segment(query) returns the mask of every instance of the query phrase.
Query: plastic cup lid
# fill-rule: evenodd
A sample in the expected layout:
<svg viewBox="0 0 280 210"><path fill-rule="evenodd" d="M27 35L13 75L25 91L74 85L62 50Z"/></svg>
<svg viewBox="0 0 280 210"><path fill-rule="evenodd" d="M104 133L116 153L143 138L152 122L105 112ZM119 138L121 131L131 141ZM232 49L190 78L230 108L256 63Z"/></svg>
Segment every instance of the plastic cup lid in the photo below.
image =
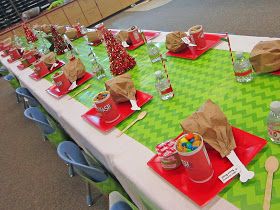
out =
<svg viewBox="0 0 280 210"><path fill-rule="evenodd" d="M272 111L276 113L280 113L280 101L273 101L272 103L271 101L270 107L271 111Z"/></svg>

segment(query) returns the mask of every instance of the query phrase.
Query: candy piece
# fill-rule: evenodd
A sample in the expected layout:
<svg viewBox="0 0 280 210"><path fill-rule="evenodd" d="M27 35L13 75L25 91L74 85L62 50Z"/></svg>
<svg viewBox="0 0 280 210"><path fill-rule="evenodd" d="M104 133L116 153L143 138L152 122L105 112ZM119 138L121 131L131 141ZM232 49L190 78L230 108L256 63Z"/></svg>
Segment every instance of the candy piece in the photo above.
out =
<svg viewBox="0 0 280 210"><path fill-rule="evenodd" d="M191 143L195 142L194 141L194 138L193 138L188 141Z"/></svg>
<svg viewBox="0 0 280 210"><path fill-rule="evenodd" d="M187 142L183 142L181 145L184 147L187 147Z"/></svg>
<svg viewBox="0 0 280 210"><path fill-rule="evenodd" d="M193 146L192 149L193 151L197 149L199 147Z"/></svg>
<svg viewBox="0 0 280 210"><path fill-rule="evenodd" d="M192 152L192 149L187 149L187 152Z"/></svg>
<svg viewBox="0 0 280 210"><path fill-rule="evenodd" d="M199 147L201 143L201 141L194 141L192 145L192 146Z"/></svg>
<svg viewBox="0 0 280 210"><path fill-rule="evenodd" d="M181 144L182 143L187 142L189 141L184 137L180 139Z"/></svg>
<svg viewBox="0 0 280 210"><path fill-rule="evenodd" d="M189 143L187 146L188 149L191 149L192 147L191 143L190 145Z"/></svg>
<svg viewBox="0 0 280 210"><path fill-rule="evenodd" d="M196 141L200 141L201 139L199 135L194 135L195 142Z"/></svg>
<svg viewBox="0 0 280 210"><path fill-rule="evenodd" d="M192 133L188 133L185 137L189 140L195 137L194 136Z"/></svg>

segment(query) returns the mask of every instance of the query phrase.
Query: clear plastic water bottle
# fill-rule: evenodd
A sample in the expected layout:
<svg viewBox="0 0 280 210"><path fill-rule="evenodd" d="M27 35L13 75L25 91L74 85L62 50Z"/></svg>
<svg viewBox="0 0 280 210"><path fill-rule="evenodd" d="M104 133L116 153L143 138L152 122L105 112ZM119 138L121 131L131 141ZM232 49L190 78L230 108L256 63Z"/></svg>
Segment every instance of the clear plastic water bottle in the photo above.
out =
<svg viewBox="0 0 280 210"><path fill-rule="evenodd" d="M169 81L163 73L164 72L160 71L161 70L155 72L156 82L156 88L158 91L162 100L167 100L173 97L174 95L173 90Z"/></svg>
<svg viewBox="0 0 280 210"><path fill-rule="evenodd" d="M252 67L248 59L245 58L242 52L237 52L236 54L236 58L234 64L234 71L237 82L244 83L245 83L249 82L253 80L253 72Z"/></svg>
<svg viewBox="0 0 280 210"><path fill-rule="evenodd" d="M102 79L102 78L106 77L105 71L101 64L99 63L94 59L91 60L92 64L93 72L98 80Z"/></svg>
<svg viewBox="0 0 280 210"><path fill-rule="evenodd" d="M160 51L158 47L150 40L146 42L148 43L147 44L148 54L152 63L153 63L157 62L161 60L160 53Z"/></svg>
<svg viewBox="0 0 280 210"><path fill-rule="evenodd" d="M267 123L268 130L268 134L271 140L275 143L280 144L280 101L273 101L270 105L270 112L268 116Z"/></svg>

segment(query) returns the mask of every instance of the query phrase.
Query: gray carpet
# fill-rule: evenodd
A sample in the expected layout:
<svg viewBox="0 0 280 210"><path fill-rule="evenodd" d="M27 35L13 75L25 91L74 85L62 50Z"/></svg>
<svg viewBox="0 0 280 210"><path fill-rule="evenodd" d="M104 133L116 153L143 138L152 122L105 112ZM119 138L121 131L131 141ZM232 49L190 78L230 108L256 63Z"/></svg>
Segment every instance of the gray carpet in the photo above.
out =
<svg viewBox="0 0 280 210"><path fill-rule="evenodd" d="M233 34L244 35L262 36L279 37L279 25L278 20L280 19L279 4L279 0L173 0L173 1L161 7L149 11L141 12L123 12L104 22L110 28L127 28L133 25L136 25L142 28L166 31L180 30L185 31L193 25L202 24L207 32L228 32Z"/></svg>
<svg viewBox="0 0 280 210"><path fill-rule="evenodd" d="M85 185L78 176L70 178L67 173L67 167L59 158L56 153L56 148L49 143L43 141L39 129L30 121L25 118L23 114L23 104L17 104L14 91L4 79L0 77L0 115L1 117L0 124L0 195L1 199L0 204L0 210L31 210L35 209L54 210L61 210L65 209L70 210L86 210L90 209L95 210L104 210L108 209L108 201L107 197L101 195L97 189L92 190L94 198L96 198L94 206L90 208L86 206L85 197L86 192Z"/></svg>

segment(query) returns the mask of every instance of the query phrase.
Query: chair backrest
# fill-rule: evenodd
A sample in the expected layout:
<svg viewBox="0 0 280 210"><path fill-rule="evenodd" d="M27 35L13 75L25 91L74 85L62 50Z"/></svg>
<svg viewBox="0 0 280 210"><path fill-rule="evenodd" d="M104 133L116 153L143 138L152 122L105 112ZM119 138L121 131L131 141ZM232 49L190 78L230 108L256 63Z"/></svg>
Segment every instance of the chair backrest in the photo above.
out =
<svg viewBox="0 0 280 210"><path fill-rule="evenodd" d="M80 149L77 145L70 141L64 141L59 144L57 148L57 152L60 158L67 163L71 164L78 173L78 174L87 178L95 182L100 182L105 181L108 177L108 175L106 171L102 168L101 167L89 166L83 154Z"/></svg>
<svg viewBox="0 0 280 210"><path fill-rule="evenodd" d="M22 87L18 87L16 90L16 93L21 96L26 98L28 101L29 108L30 107L36 107L40 105L39 103L29 91L27 88Z"/></svg>
<svg viewBox="0 0 280 210"><path fill-rule="evenodd" d="M7 81L10 81L14 79L15 77L13 75L9 74L5 76L4 75L4 79Z"/></svg>
<svg viewBox="0 0 280 210"><path fill-rule="evenodd" d="M36 107L28 107L24 112L25 117L33 121L42 129L43 133L47 135L53 133L55 130L49 123L46 116Z"/></svg>

